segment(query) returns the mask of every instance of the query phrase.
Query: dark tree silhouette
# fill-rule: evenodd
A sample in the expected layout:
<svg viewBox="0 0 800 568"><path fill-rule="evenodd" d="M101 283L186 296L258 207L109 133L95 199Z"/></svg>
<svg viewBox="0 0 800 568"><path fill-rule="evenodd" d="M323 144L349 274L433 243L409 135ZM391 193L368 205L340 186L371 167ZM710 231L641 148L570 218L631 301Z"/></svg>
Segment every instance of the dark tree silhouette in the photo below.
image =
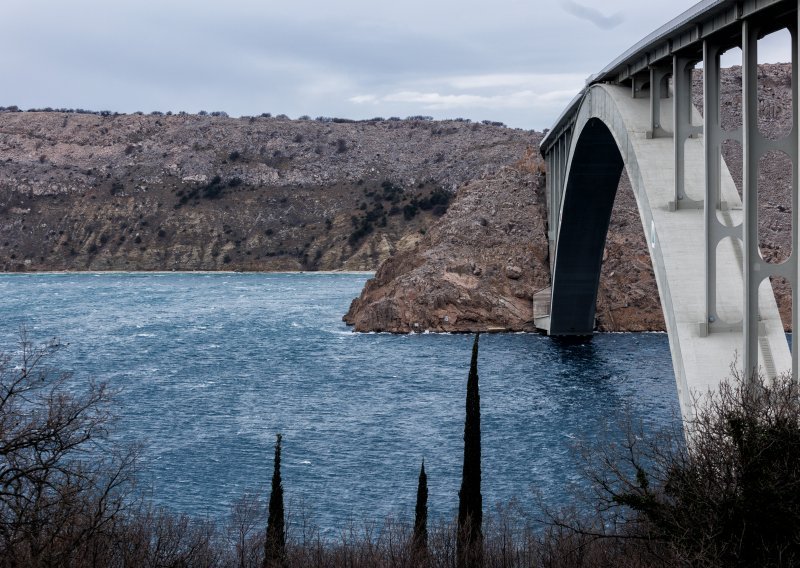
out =
<svg viewBox="0 0 800 568"><path fill-rule="evenodd" d="M627 424L627 439L617 444L593 448L586 454L586 469L593 491L587 495L597 499L594 514L581 519L571 511L554 520L557 527L604 544L618 559L627 558L626 566L671 567L676 566L733 567L800 566L800 385L788 374L771 379L734 372L734 376L695 402L688 421L648 439L640 425Z"/></svg>
<svg viewBox="0 0 800 568"><path fill-rule="evenodd" d="M418 565L422 563L427 556L428 539L427 522L428 509L427 504L428 495L427 480L423 459L419 475L415 515L415 520L413 538L413 544L414 554Z"/></svg>
<svg viewBox="0 0 800 568"><path fill-rule="evenodd" d="M457 541L457 560L460 568L469 568L482 565L482 528L481 461L480 402L477 365L479 340L479 334L476 334L473 345L471 362L467 385L466 409L464 435L464 453L461 488L459 494L458 530Z"/></svg>
<svg viewBox="0 0 800 568"><path fill-rule="evenodd" d="M98 545L112 529L117 527L126 510L133 482L133 469L136 455L135 448L109 449L109 425L113 421L109 409L113 393L105 383L90 380L83 387L67 373L58 373L50 368L49 360L65 347L56 341L39 346L33 345L22 328L18 357L0 352L0 566L57 566L74 565L73 560L89 553L97 554Z"/></svg>
<svg viewBox="0 0 800 568"><path fill-rule="evenodd" d="M280 468L282 435L277 433L275 446L274 467L269 505L269 511L265 545L264 568L272 568L284 566L286 558L285 519L284 510L283 491Z"/></svg>

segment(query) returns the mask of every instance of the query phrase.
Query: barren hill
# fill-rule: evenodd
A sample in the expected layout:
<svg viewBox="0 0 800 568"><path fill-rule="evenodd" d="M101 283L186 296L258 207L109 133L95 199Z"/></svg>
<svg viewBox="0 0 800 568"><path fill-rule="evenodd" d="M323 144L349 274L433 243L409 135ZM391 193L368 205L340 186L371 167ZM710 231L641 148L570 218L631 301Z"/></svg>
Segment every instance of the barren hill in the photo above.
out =
<svg viewBox="0 0 800 568"><path fill-rule="evenodd" d="M174 115L105 115L68 112L0 112L0 269L8 271L75 270L372 270L397 250L411 245L443 213L457 186L517 159L534 142L533 133L491 124L417 119L360 121L302 120L268 117L229 118L224 116Z"/></svg>

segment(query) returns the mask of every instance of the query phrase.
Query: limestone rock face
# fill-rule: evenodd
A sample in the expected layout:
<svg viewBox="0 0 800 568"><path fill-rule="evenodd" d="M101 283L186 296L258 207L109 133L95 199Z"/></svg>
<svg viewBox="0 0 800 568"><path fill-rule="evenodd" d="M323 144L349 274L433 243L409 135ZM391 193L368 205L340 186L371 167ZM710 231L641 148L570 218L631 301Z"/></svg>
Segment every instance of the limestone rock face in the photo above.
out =
<svg viewBox="0 0 800 568"><path fill-rule="evenodd" d="M0 107L0 271L93 270L237 270L270 271L327 270L375 270L381 262L415 242L413 237L428 228L443 212L445 204L431 202L468 181L492 173L518 159L534 142L533 132L487 123L473 123L462 120L292 120L282 117L240 117L188 115L104 115L69 112L10 112Z"/></svg>
<svg viewBox="0 0 800 568"><path fill-rule="evenodd" d="M532 294L548 285L549 276L544 185L538 161L529 158L529 162L507 167L494 175L470 182L459 189L456 200L445 215L419 241L413 249L396 254L382 265L373 279L367 283L360 297L354 300L344 320L359 331L420 332L523 331L532 329Z"/></svg>

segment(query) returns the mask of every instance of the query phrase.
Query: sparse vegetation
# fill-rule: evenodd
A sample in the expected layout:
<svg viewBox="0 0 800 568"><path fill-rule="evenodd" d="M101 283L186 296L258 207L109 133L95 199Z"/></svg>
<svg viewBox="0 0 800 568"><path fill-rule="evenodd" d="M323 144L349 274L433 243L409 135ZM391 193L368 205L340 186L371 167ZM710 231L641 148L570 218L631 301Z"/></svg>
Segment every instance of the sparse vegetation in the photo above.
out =
<svg viewBox="0 0 800 568"><path fill-rule="evenodd" d="M9 130L9 154L2 159L10 179L26 179L26 190L11 190L13 204L6 210L4 238L20 246L0 256L3 270L82 270L177 269L307 270L340 268L356 254L353 265L366 270L374 269L401 239L433 223L443 208L426 207L435 186L449 193L472 177L466 162L435 167L427 138L418 134L456 125L402 120L381 124L380 116L361 121L333 116L317 122L260 117L231 120L205 112L194 114L148 109L142 114L48 108L16 117L14 106L5 106L6 121L18 121L22 127ZM241 230L251 227L257 237L230 252L231 262L223 266L224 248L216 259L209 251L226 243L206 243L208 233L198 229L200 222L219 230L223 217ZM82 234L84 217L99 213L95 236L50 244L34 226ZM498 149L479 155L482 169L497 167L516 156L513 147L491 146ZM113 234L119 223L144 214L154 229L139 233ZM465 128L449 142L468 154L491 140L474 141ZM264 231L286 222L304 230L285 235L283 245L264 237ZM13 232L12 210L25 212L28 230ZM389 247L359 246L378 232ZM102 231L112 236L104 247L95 238ZM192 247L197 253L175 254L175 247ZM408 221L403 218L403 208L413 202ZM357 227L346 222L353 213L359 218ZM160 237L158 227L176 227ZM24 260L43 258L43 262L23 265ZM102 254L89 253L94 242ZM411 128L419 132L406 143ZM37 203L47 195L48 206ZM95 116L77 117L78 112ZM302 249L308 240L313 247Z"/></svg>
<svg viewBox="0 0 800 568"><path fill-rule="evenodd" d="M388 217L400 214L400 205L405 202L402 209L405 221L410 221L421 211L429 211L437 217L445 213L451 197L449 193L438 187L434 187L428 194L423 197L418 194L408 194L402 186L389 180L384 180L381 184L379 190L373 189L363 189L364 196L372 198L371 208L366 202L361 202L358 208L363 214L351 217L353 231L349 238L349 243L354 246L377 227L385 227L388 223ZM425 188L425 184L420 184L420 188Z"/></svg>
<svg viewBox="0 0 800 568"><path fill-rule="evenodd" d="M786 375L770 382L759 376L747 378L734 374L733 381L721 383L719 390L695 404L695 416L687 423L688 444L682 430L664 433L660 438L646 440L636 428L628 427L628 438L619 446L592 450L590 476L597 493L593 498L597 512L593 518L557 518L556 524L582 537L607 540L629 558L638 560L637 566L796 566L800 561L800 423L800 386Z"/></svg>

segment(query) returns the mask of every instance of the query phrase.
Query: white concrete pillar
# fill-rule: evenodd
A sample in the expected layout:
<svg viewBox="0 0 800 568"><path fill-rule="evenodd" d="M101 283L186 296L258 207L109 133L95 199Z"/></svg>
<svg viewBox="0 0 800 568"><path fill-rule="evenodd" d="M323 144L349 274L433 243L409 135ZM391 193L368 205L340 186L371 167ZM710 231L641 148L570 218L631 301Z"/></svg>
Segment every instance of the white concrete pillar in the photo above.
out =
<svg viewBox="0 0 800 568"><path fill-rule="evenodd" d="M661 122L661 108L662 100L669 97L667 81L671 72L671 68L663 65L655 65L650 68L650 130L647 134L648 138L653 138L665 136L669 136L670 133L664 128Z"/></svg>
<svg viewBox="0 0 800 568"><path fill-rule="evenodd" d="M751 21L745 19L742 24L742 106L743 134L742 138L743 154L743 207L744 211L743 228L743 268L744 284L742 369L746 378L751 378L759 372L758 346L759 330L759 302L758 293L759 287L765 276L762 271L758 239L758 171L759 159L762 153L761 137L758 128L757 59L757 29Z"/></svg>
<svg viewBox="0 0 800 568"><path fill-rule="evenodd" d="M692 84L692 72L696 64L695 60L676 53L673 57L673 114L675 185L674 209L700 207L702 202L691 200L685 193L685 141L692 136L702 132L702 127L692 125L692 102L691 98Z"/></svg>
<svg viewBox="0 0 800 568"><path fill-rule="evenodd" d="M716 254L718 245L721 239L715 230L718 223L716 215L720 199L721 178L720 157L719 82L720 55L718 47L705 40L703 46L703 66L704 118L705 182L704 216L705 220L705 312L704 331L708 334L718 318L716 306Z"/></svg>
<svg viewBox="0 0 800 568"><path fill-rule="evenodd" d="M797 21L789 30L791 34L792 56L792 129L790 136L792 168L792 259L793 264L787 277L792 287L792 379L796 382L800 373L800 348L797 344L800 332L800 290L798 290L800 279L798 272L800 265L798 261L800 257L800 199L798 194L800 171L800 120L798 116L800 112L800 94L798 74L800 66L800 57L798 35L800 28L800 8L796 12Z"/></svg>
<svg viewBox="0 0 800 568"><path fill-rule="evenodd" d="M716 330L730 331L741 328L741 322L731 321L721 321L717 304L717 274L719 243L728 236L734 239L734 247L741 247L742 225L726 225L719 220L717 213L723 205L722 188L722 143L726 140L741 140L741 128L731 131L724 131L721 126L720 105L720 62L721 48L711 40L705 40L703 45L704 63L704 109L703 120L705 163L704 221L705 227L705 321L701 323L701 333L711 333Z"/></svg>

